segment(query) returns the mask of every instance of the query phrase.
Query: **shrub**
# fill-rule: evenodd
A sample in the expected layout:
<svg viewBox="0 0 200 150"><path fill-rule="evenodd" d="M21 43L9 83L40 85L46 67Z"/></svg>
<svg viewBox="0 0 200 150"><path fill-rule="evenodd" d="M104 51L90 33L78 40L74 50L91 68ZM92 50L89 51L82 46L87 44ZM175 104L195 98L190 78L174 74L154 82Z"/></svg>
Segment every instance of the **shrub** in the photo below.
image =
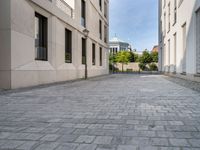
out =
<svg viewBox="0 0 200 150"><path fill-rule="evenodd" d="M146 70L147 69L146 64L142 63L139 63L139 68L142 70Z"/></svg>
<svg viewBox="0 0 200 150"><path fill-rule="evenodd" d="M158 68L156 64L155 63L151 63L150 65L149 63L149 69L152 71L158 71Z"/></svg>

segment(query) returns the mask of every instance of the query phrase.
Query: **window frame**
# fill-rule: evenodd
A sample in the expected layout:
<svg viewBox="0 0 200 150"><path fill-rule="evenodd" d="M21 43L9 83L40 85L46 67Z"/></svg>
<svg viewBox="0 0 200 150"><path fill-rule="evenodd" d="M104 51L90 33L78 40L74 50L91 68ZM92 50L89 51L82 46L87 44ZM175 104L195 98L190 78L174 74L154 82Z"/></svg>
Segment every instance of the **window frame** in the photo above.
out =
<svg viewBox="0 0 200 150"><path fill-rule="evenodd" d="M95 66L96 64L96 44L94 43L92 43L92 65Z"/></svg>
<svg viewBox="0 0 200 150"><path fill-rule="evenodd" d="M99 37L102 41L102 20L99 20Z"/></svg>
<svg viewBox="0 0 200 150"><path fill-rule="evenodd" d="M48 18L42 15L37 12L35 12L35 22L37 17L38 21L38 28L39 32L38 34L39 36L37 40L35 35L35 60L42 61L48 61ZM36 35L36 30L35 33ZM36 21L35 24L36 25ZM36 26L34 27L36 28ZM41 55L43 56L40 56Z"/></svg>
<svg viewBox="0 0 200 150"><path fill-rule="evenodd" d="M99 66L103 66L102 53L103 49L102 51L102 47L99 47Z"/></svg>
<svg viewBox="0 0 200 150"><path fill-rule="evenodd" d="M85 0L81 0L81 25L84 27L86 27L86 4Z"/></svg>
<svg viewBox="0 0 200 150"><path fill-rule="evenodd" d="M84 38L82 38L82 64L85 65L86 65L86 39Z"/></svg>
<svg viewBox="0 0 200 150"><path fill-rule="evenodd" d="M66 28L65 29L65 63L72 63L72 31ZM67 53L69 53L69 59L67 59Z"/></svg>

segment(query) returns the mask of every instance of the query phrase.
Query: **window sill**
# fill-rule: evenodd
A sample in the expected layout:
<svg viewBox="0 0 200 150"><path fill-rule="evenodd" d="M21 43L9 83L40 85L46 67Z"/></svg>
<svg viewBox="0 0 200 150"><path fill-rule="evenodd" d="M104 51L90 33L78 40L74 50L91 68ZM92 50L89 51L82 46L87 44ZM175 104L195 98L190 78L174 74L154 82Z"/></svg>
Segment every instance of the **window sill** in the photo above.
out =
<svg viewBox="0 0 200 150"><path fill-rule="evenodd" d="M34 60L37 61L47 62L48 60L36 59Z"/></svg>
<svg viewBox="0 0 200 150"><path fill-rule="evenodd" d="M180 74L186 76L186 73L184 72Z"/></svg>
<svg viewBox="0 0 200 150"><path fill-rule="evenodd" d="M194 74L194 77L200 77L200 73L196 73L198 74Z"/></svg>

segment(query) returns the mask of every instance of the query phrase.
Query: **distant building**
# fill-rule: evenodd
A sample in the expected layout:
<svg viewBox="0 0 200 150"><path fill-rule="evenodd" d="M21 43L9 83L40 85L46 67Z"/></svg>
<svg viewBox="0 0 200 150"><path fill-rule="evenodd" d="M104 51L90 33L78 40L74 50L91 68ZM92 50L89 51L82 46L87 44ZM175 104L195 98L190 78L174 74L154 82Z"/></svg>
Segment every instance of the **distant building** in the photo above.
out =
<svg viewBox="0 0 200 150"><path fill-rule="evenodd" d="M110 53L116 53L122 50L125 51L132 51L132 48L130 44L121 40L116 37L115 37L111 39L109 43Z"/></svg>
<svg viewBox="0 0 200 150"><path fill-rule="evenodd" d="M200 0L159 0L159 70L163 72L183 78L196 81L200 81Z"/></svg>
<svg viewBox="0 0 200 150"><path fill-rule="evenodd" d="M158 45L154 46L151 52L158 52L159 50L158 51L158 46L156 46Z"/></svg>

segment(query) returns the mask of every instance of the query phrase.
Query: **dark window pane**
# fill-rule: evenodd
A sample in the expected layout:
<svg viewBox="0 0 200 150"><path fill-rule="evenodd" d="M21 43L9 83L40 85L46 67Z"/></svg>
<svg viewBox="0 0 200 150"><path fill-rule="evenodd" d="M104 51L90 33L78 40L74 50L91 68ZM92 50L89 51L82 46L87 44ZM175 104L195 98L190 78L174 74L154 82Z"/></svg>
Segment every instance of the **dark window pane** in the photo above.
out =
<svg viewBox="0 0 200 150"><path fill-rule="evenodd" d="M99 31L100 39L102 39L102 22L103 21L99 20Z"/></svg>
<svg viewBox="0 0 200 150"><path fill-rule="evenodd" d="M95 65L95 44L93 42L92 47L92 64Z"/></svg>
<svg viewBox="0 0 200 150"><path fill-rule="evenodd" d="M83 0L81 2L81 25L85 27L86 27L86 16L85 18L86 14L86 8L85 1Z"/></svg>
<svg viewBox="0 0 200 150"><path fill-rule="evenodd" d="M100 46L100 52L99 50L100 54L100 66L102 66L102 48Z"/></svg>
<svg viewBox="0 0 200 150"><path fill-rule="evenodd" d="M86 64L86 39L82 38L82 64Z"/></svg>
<svg viewBox="0 0 200 150"><path fill-rule="evenodd" d="M68 63L72 63L72 32L70 30L66 29L65 32L65 62Z"/></svg>
<svg viewBox="0 0 200 150"><path fill-rule="evenodd" d="M104 15L107 19L107 4L108 3L104 2Z"/></svg>
<svg viewBox="0 0 200 150"><path fill-rule="evenodd" d="M102 0L99 0L99 5L101 11L102 9Z"/></svg>
<svg viewBox="0 0 200 150"><path fill-rule="evenodd" d="M35 57L36 55L35 59L38 60L42 60L47 61L47 35L48 37L47 33L48 29L47 23L48 24L47 18L37 13L35 13Z"/></svg>

